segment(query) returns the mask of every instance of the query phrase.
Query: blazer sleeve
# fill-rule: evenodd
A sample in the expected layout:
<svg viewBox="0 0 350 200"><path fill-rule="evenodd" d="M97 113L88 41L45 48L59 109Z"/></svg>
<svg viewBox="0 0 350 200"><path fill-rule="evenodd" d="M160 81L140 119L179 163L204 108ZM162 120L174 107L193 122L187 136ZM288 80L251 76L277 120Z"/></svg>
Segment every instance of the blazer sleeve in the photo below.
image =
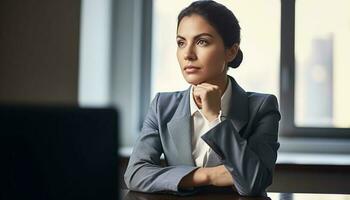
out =
<svg viewBox="0 0 350 200"><path fill-rule="evenodd" d="M172 194L185 195L192 194L195 190L179 190L178 185L182 178L197 168L192 166L168 166L164 167L160 166L160 157L163 152L159 131L157 119L157 106L159 97L158 93L151 104L147 115L144 121L142 131L135 144L124 176L125 183L130 190L150 193L155 192L174 193Z"/></svg>
<svg viewBox="0 0 350 200"><path fill-rule="evenodd" d="M249 138L245 139L241 137L234 127L231 119L226 119L202 136L203 140L221 157L224 165L232 175L235 187L240 195L249 196L257 196L266 195L265 189L272 183L273 172L277 156L277 151L279 147L278 138L278 124L281 116L278 110L278 105L276 97L272 95L268 95L265 99L257 112L255 126L253 128Z"/></svg>

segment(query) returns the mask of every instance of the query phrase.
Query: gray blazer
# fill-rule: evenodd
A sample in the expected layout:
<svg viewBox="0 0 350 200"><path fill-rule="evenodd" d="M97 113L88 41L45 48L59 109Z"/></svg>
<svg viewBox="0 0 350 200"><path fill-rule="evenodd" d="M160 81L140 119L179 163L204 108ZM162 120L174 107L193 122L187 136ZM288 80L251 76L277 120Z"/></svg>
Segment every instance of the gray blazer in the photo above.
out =
<svg viewBox="0 0 350 200"><path fill-rule="evenodd" d="M229 171L233 178L235 187L240 195L251 196L266 195L265 190L271 183L279 146L278 139L278 128L280 117L277 100L274 95L246 92L239 86L231 76L232 92L229 114L216 126L203 135L202 139L211 147L218 159ZM124 177L127 187L131 190L146 192L167 192L181 195L190 193L177 188L182 178L197 168L192 157L191 140L191 122L189 98L190 88L184 91L164 93L158 93L151 104L143 125L142 131L135 145ZM166 166L160 166L161 153L165 156Z"/></svg>

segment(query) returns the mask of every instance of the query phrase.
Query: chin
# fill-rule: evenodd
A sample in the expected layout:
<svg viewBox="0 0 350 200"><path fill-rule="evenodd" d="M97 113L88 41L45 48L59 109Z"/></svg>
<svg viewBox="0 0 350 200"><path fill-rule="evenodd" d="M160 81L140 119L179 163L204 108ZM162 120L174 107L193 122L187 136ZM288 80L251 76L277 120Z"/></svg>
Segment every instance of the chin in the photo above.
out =
<svg viewBox="0 0 350 200"><path fill-rule="evenodd" d="M197 85L201 83L205 82L205 78L204 77L200 77L195 75L190 75L184 74L183 76L186 81L187 82L192 85Z"/></svg>

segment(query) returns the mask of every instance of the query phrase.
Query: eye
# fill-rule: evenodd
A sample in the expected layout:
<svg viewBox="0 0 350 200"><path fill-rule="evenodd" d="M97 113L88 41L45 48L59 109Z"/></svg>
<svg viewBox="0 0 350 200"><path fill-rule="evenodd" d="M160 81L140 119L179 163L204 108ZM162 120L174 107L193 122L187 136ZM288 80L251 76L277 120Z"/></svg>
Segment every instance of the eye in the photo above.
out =
<svg viewBox="0 0 350 200"><path fill-rule="evenodd" d="M177 43L178 47L180 48L184 46L185 44L182 40L178 40Z"/></svg>
<svg viewBox="0 0 350 200"><path fill-rule="evenodd" d="M207 41L203 39L199 39L197 42L198 45L201 46L207 46L208 45L208 41Z"/></svg>

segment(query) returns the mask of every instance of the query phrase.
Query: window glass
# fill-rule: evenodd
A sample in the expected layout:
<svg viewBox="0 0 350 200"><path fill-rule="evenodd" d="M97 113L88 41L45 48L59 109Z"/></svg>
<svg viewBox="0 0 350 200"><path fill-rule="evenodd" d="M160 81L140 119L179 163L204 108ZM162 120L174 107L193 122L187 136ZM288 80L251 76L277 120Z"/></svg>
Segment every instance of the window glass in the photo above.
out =
<svg viewBox="0 0 350 200"><path fill-rule="evenodd" d="M350 127L350 81L349 77L350 73L350 62L348 50L350 43L350 1L346 0L326 0L320 1L318 0L296 1L295 37L295 55L296 59L295 78L295 120L296 126L307 127L325 127L346 128Z"/></svg>

